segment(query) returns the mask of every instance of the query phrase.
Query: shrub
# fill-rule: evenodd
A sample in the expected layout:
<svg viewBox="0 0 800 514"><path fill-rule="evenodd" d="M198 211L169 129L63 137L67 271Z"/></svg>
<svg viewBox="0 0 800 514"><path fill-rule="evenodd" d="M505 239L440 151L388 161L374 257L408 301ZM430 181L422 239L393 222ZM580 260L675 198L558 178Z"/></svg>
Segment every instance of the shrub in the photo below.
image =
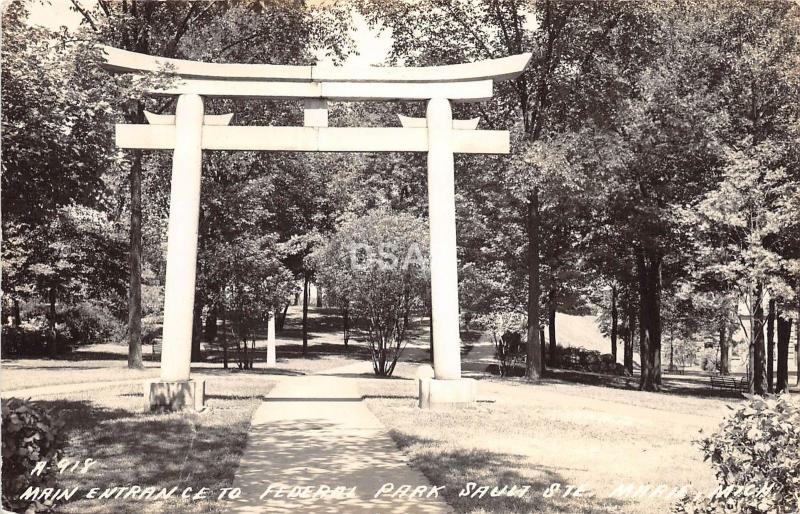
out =
<svg viewBox="0 0 800 514"><path fill-rule="evenodd" d="M703 495L682 500L675 508L675 512L685 513L744 514L767 513L786 514L798 511L800 494L800 403L787 395L762 398L748 395L749 401L724 420L717 432L699 442L705 457L715 470L719 485L719 492L731 487L730 495ZM767 494L736 494L748 486L755 487L756 492L768 489Z"/></svg>
<svg viewBox="0 0 800 514"><path fill-rule="evenodd" d="M57 304L56 322L56 329L62 349L64 344L74 346L82 344L89 344L121 340L125 334L125 323L113 315L111 311L104 305L90 302L83 302L71 305ZM36 304L26 309L29 317L23 321L22 327L27 333L40 332L47 334L48 326L49 307L45 304Z"/></svg>
<svg viewBox="0 0 800 514"><path fill-rule="evenodd" d="M574 370L598 372L613 374L624 375L625 371L623 365L617 365L612 354L602 354L598 351L585 349L587 348L569 346L565 347L558 344L556 348L555 360L551 364L551 366Z"/></svg>
<svg viewBox="0 0 800 514"><path fill-rule="evenodd" d="M498 360L500 376L505 377L513 373L514 368L520 364L524 364L526 357L526 349L523 343L519 332L506 331L502 336L498 337L494 333L495 352L495 356Z"/></svg>
<svg viewBox="0 0 800 514"><path fill-rule="evenodd" d="M716 349L712 348L707 348L702 351L700 358L701 367L704 371L712 373L716 373L720 371L720 366L719 353Z"/></svg>
<svg viewBox="0 0 800 514"><path fill-rule="evenodd" d="M121 340L125 334L125 324L114 316L108 308L88 302L84 302L69 307L60 312L57 318L65 324L65 339L72 344L89 344L107 342L115 342Z"/></svg>
<svg viewBox="0 0 800 514"><path fill-rule="evenodd" d="M24 320L18 328L7 326L2 326L2 351L4 355L31 355L35 356L47 354L50 344L50 340L48 320L42 315L38 315ZM59 343L64 343L63 338L59 338Z"/></svg>
<svg viewBox="0 0 800 514"><path fill-rule="evenodd" d="M338 229L309 259L316 268L318 281L329 294L348 301L352 318L362 320L367 330L367 339L371 353L374 373L379 376L391 376L406 344L411 317L424 311L424 298L428 295L429 263L425 253L428 247L428 232L424 221L410 214L376 209L360 217L345 219Z"/></svg>
<svg viewBox="0 0 800 514"><path fill-rule="evenodd" d="M517 366L524 366L526 359L526 345L522 335L525 331L526 320L523 314L513 311L500 310L491 313L480 315L475 318L476 325L492 333L495 349L494 357L498 360L498 371L501 377L517 375Z"/></svg>
<svg viewBox="0 0 800 514"><path fill-rule="evenodd" d="M13 398L2 402L2 506L7 509L24 509L28 507L28 502L18 498L28 487L55 487L57 467L49 465L39 474L31 474L38 462L53 462L59 460L64 443L63 423L53 418L47 410L30 401Z"/></svg>

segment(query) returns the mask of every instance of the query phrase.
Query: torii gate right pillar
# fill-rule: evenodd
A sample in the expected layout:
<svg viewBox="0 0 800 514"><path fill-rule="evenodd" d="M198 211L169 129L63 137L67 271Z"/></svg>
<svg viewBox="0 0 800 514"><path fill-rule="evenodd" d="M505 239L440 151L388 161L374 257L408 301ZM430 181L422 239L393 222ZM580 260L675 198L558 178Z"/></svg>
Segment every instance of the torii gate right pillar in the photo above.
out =
<svg viewBox="0 0 800 514"><path fill-rule="evenodd" d="M419 406L425 408L454 404L473 402L476 396L476 382L471 379L462 379L461 374L457 264L454 171L454 155L452 141L453 119L449 100L442 98L432 98L428 103L426 116L428 137L427 171L429 212L431 286L434 376L419 378Z"/></svg>

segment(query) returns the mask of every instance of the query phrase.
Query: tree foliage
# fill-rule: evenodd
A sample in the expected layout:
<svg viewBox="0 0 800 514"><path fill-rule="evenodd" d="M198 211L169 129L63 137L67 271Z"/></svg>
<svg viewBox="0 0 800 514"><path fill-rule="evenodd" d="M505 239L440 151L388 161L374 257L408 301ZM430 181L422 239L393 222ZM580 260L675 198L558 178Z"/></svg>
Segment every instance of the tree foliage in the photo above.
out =
<svg viewBox="0 0 800 514"><path fill-rule="evenodd" d="M423 306L429 278L427 255L428 241L426 224L421 220L407 213L394 213L378 209L359 217L345 220L313 257L320 282L326 290L346 302L352 317L361 321L367 333L372 356L373 368L376 375L385 376L391 375L405 346L411 317L419 312Z"/></svg>

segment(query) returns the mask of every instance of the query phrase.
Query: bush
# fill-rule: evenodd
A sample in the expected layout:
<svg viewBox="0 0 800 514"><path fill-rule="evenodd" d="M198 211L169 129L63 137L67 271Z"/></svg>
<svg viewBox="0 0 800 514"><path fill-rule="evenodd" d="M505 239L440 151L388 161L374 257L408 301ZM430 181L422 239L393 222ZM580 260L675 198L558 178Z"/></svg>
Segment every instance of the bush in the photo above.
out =
<svg viewBox="0 0 800 514"><path fill-rule="evenodd" d="M714 373L718 373L720 370L720 364L719 353L716 349L712 348L708 348L703 350L700 357L700 364L702 369L707 372Z"/></svg>
<svg viewBox="0 0 800 514"><path fill-rule="evenodd" d="M124 338L126 326L105 307L87 302L83 302L69 307L58 314L58 319L65 324L65 339L71 344L90 344L106 342L116 342Z"/></svg>
<svg viewBox="0 0 800 514"><path fill-rule="evenodd" d="M724 420L717 432L699 442L705 457L715 470L721 492L731 487L730 495L703 495L682 500L673 510L682 513L746 514L765 513L787 514L798 511L800 494L800 402L791 399L788 394L779 397L771 396L764 398L748 396L749 401ZM738 487L754 486L756 491L769 488L767 494L737 494Z"/></svg>
<svg viewBox="0 0 800 514"><path fill-rule="evenodd" d="M24 320L18 328L4 325L2 328L2 351L4 355L10 355L17 356L24 355L35 356L46 355L49 349L50 341L48 321L44 316L35 316L28 319ZM61 346L65 341L57 331L58 342Z"/></svg>
<svg viewBox="0 0 800 514"><path fill-rule="evenodd" d="M126 325L116 317L112 313L105 305L88 302L82 302L72 305L57 304L56 323L56 331L59 343L59 348L84 344L90 344L106 342L115 342L123 339L126 331ZM45 304L34 304L23 311L27 316L20 327L25 335L21 351L26 354L36 354L40 345L32 343L43 338L45 347L49 328L48 318L49 314L49 306Z"/></svg>
<svg viewBox="0 0 800 514"><path fill-rule="evenodd" d="M347 299L352 319L360 319L368 329L367 340L372 356L374 374L380 376L391 376L406 344L411 317L424 312L424 300L427 296L430 273L428 260L425 256L428 246L428 232L424 220L407 213L394 212L383 209L375 209L358 218L350 218L343 221L336 232L308 258L316 268L317 281L329 294L340 299Z"/></svg>
<svg viewBox="0 0 800 514"><path fill-rule="evenodd" d="M494 334L495 352L495 356L498 360L500 376L505 377L513 373L514 368L520 364L524 364L526 357L526 348L522 341L520 332L506 331L502 336L498 337Z"/></svg>
<svg viewBox="0 0 800 514"><path fill-rule="evenodd" d="M526 358L526 344L523 338L526 322L524 315L518 312L501 310L490 313L476 316L474 320L477 327L491 332L495 348L494 356L498 360L497 371L503 377L519 375L519 366L524 370Z"/></svg>
<svg viewBox="0 0 800 514"><path fill-rule="evenodd" d="M29 487L55 487L57 467L50 465L39 474L31 474L38 462L53 462L59 460L64 443L63 423L53 418L47 410L29 401L14 398L2 401L2 508L15 510L28 508L28 502L18 497ZM48 505L37 505L37 510Z"/></svg>

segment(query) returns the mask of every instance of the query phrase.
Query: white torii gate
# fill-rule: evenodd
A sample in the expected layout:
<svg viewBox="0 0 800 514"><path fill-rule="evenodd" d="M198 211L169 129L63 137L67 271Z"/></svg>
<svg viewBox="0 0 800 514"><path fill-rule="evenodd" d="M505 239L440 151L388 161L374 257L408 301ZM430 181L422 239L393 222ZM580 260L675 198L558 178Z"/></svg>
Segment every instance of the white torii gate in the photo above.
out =
<svg viewBox="0 0 800 514"><path fill-rule="evenodd" d="M190 379L191 340L196 267L201 175L202 150L238 150L340 152L427 152L431 275L434 351L434 377L420 380L420 407L475 401L475 381L461 378L454 188L454 153L510 153L508 131L476 130L478 119L454 121L450 102L474 102L492 98L494 82L516 78L530 61L531 53L465 64L425 67L384 67L354 68L323 66L291 66L260 64L221 64L163 58L106 47L104 68L114 72L149 73L167 69L177 77L173 85L148 91L154 95L178 95L175 116L147 114L148 125L116 124L116 143L121 149L174 150L169 213L161 378L147 383L144 389L149 408L179 409L193 405L199 409L204 403L204 382ZM304 103L304 127L230 126L232 115L205 115L203 101L203 97L301 99ZM426 118L400 117L402 128L328 127L328 101L427 100Z"/></svg>

